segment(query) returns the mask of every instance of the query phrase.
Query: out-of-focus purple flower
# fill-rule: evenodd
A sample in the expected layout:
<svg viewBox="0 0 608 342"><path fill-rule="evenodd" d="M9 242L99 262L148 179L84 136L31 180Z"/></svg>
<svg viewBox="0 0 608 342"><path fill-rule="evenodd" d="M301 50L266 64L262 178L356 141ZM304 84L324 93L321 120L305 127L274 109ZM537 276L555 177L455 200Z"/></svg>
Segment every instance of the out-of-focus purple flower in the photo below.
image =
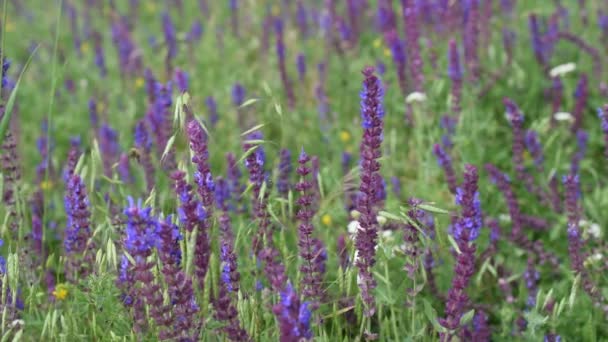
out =
<svg viewBox="0 0 608 342"><path fill-rule="evenodd" d="M73 41L74 47L76 51L79 56L81 55L81 43L82 43L79 31L78 20L78 16L77 11L75 7L69 3L65 3L66 10L70 23L70 30L73 37Z"/></svg>
<svg viewBox="0 0 608 342"><path fill-rule="evenodd" d="M97 109L97 104L94 98L90 98L88 103L90 120L92 126L95 131L97 131L99 122L99 117Z"/></svg>
<svg viewBox="0 0 608 342"><path fill-rule="evenodd" d="M189 77L188 73L178 68L178 69L175 70L175 84L176 82L178 88L181 93L188 91L189 85Z"/></svg>
<svg viewBox="0 0 608 342"><path fill-rule="evenodd" d="M164 153L173 130L173 114L171 109L172 103L171 92L172 94L172 83L170 82L163 84L157 82L155 85L154 97L154 101L148 111L147 116L151 131L154 135L158 155L160 159ZM163 167L167 170L174 170L176 166L174 151L169 151L169 153L162 159Z"/></svg>
<svg viewBox="0 0 608 342"><path fill-rule="evenodd" d="M151 152L151 146L152 142L144 121L140 120L136 124L134 132L134 145L137 150L137 156L136 158L138 162L143 168L146 182L146 186L148 193L152 190L155 185L155 169L152 163L150 152Z"/></svg>
<svg viewBox="0 0 608 342"><path fill-rule="evenodd" d="M239 37L239 29L238 25L239 21L238 10L239 6L238 5L238 0L229 0L229 5L231 12L231 22L232 32L235 37Z"/></svg>
<svg viewBox="0 0 608 342"><path fill-rule="evenodd" d="M162 24L165 43L167 47L167 54L166 58L168 63L170 64L172 60L176 57L177 53L177 40L175 28L174 24L169 13L165 11L162 15Z"/></svg>
<svg viewBox="0 0 608 342"><path fill-rule="evenodd" d="M93 33L94 49L95 53L94 60L95 64L99 69L101 77L104 78L107 74L107 69L105 61L105 54L103 48L103 43L101 34L96 31Z"/></svg>
<svg viewBox="0 0 608 342"><path fill-rule="evenodd" d="M572 158L571 162L570 173L573 174L578 174L580 163L583 160L586 153L588 140L588 136L587 132L581 129L582 130L577 131L576 135L577 145L577 149Z"/></svg>
<svg viewBox="0 0 608 342"><path fill-rule="evenodd" d="M114 19L111 30L112 32L112 40L118 51L119 63L121 70L125 73L132 75L140 72L143 64L141 56L141 53L133 41L128 25L122 18Z"/></svg>
<svg viewBox="0 0 608 342"><path fill-rule="evenodd" d="M401 196L401 182L399 178L395 176L392 176L391 179L392 190L394 194L397 198L400 198Z"/></svg>
<svg viewBox="0 0 608 342"><path fill-rule="evenodd" d="M364 78L363 89L360 95L361 99L361 112L363 132L363 140L360 146L360 174L361 180L357 202L357 209L360 213L359 222L360 228L357 232L355 245L358 253L356 264L359 269L359 286L365 307L366 316L372 316L375 311L375 300L372 293L376 283L372 273L372 268L375 263L375 249L378 231L376 200L376 183L379 177L380 164L377 159L381 157L381 145L383 138L383 124L384 111L382 102L383 100L384 90L380 80L375 76L373 67L368 67L363 70Z"/></svg>
<svg viewBox="0 0 608 342"><path fill-rule="evenodd" d="M315 96L317 101L317 105L319 117L321 124L321 128L323 129L327 123L328 119L328 115L330 111L329 103L325 88L326 71L326 67L325 63L318 63L317 68L319 79L317 85L315 88Z"/></svg>
<svg viewBox="0 0 608 342"><path fill-rule="evenodd" d="M191 42L199 42L203 34L203 28L202 23L198 20L197 20L192 23L190 30L187 32L186 37L186 41Z"/></svg>
<svg viewBox="0 0 608 342"><path fill-rule="evenodd" d="M128 184L133 182L133 177L131 173L130 167L129 158L128 154L124 153L122 153L118 159L117 170L118 173L122 182Z"/></svg>
<svg viewBox="0 0 608 342"><path fill-rule="evenodd" d="M383 76L386 72L386 65L382 61L381 59L377 59L376 62L376 67L377 73L381 76Z"/></svg>
<svg viewBox="0 0 608 342"><path fill-rule="evenodd" d="M479 0L469 0L465 1L467 9L466 14L464 32L464 37L463 41L465 62L467 68L470 72L468 74L471 81L476 82L479 78L479 60L478 53L479 45L479 34L480 28L479 19L480 15L479 10Z"/></svg>
<svg viewBox="0 0 608 342"><path fill-rule="evenodd" d="M304 54L301 53L297 55L296 60L296 64L298 72L299 80L302 81L305 79L306 75L306 58Z"/></svg>
<svg viewBox="0 0 608 342"><path fill-rule="evenodd" d="M120 157L120 146L118 142L118 137L117 132L113 129L107 124L102 124L102 125L99 131L99 145L101 152L103 163L104 173L108 178L112 178L112 166L117 162Z"/></svg>
<svg viewBox="0 0 608 342"><path fill-rule="evenodd" d="M451 91L452 107L452 111L455 115L459 115L461 110L461 101L462 87L463 75L457 44L455 40L451 39L449 42L448 59L448 76L452 82Z"/></svg>
<svg viewBox="0 0 608 342"><path fill-rule="evenodd" d="M301 260L300 271L302 275L301 282L301 289L303 297L311 299L314 303L318 303L324 297L324 291L322 287L322 282L324 274L324 261L320 262L315 262L319 255L325 250L321 241L313 237L314 227L312 220L315 214L313 203L315 197L313 191L314 183L308 178L312 170L308 165L310 158L303 149L298 159L298 164L297 173L301 179L295 186L295 190L300 193L297 203L299 207L296 217L300 222L298 229L298 241L299 253ZM315 248L318 244L320 248Z"/></svg>
<svg viewBox="0 0 608 342"><path fill-rule="evenodd" d="M246 188L244 184L241 183L242 174L238 164L236 158L233 153L228 153L226 156L228 166L227 175L227 180L229 184L229 189L230 191L234 209L240 212L245 212L246 210L245 204L243 201L242 195L245 191Z"/></svg>
<svg viewBox="0 0 608 342"><path fill-rule="evenodd" d="M547 58L539 25L538 20L536 14L532 13L529 17L529 28L531 37L532 47L537 61L545 70L547 67Z"/></svg>
<svg viewBox="0 0 608 342"><path fill-rule="evenodd" d="M239 106L243 104L245 100L246 92L245 88L239 83L237 83L233 86L232 91L232 101L234 105L238 107Z"/></svg>
<svg viewBox="0 0 608 342"><path fill-rule="evenodd" d="M400 39L396 29L388 31L384 34L384 38L391 50L391 54L394 62L398 78L399 86L404 97L408 91L407 87L406 72L407 58L406 60L405 46L404 48L405 43Z"/></svg>
<svg viewBox="0 0 608 342"><path fill-rule="evenodd" d="M413 0L401 0L403 19L405 24L404 26L407 43L407 55L410 56L410 63L409 63L411 75L413 82L414 91L423 92L424 81L423 66L423 62L420 51L419 37L418 16L417 10L414 4Z"/></svg>
<svg viewBox="0 0 608 342"><path fill-rule="evenodd" d="M290 178L291 174L293 170L291 163L291 152L287 149L283 148L280 152L280 161L278 169L278 173L277 188L280 196L286 199L291 187Z"/></svg>
<svg viewBox="0 0 608 342"><path fill-rule="evenodd" d="M302 0L298 0L296 6L297 6L296 15L296 22L301 35L303 38L307 38L309 34L308 23L308 15L307 10Z"/></svg>
<svg viewBox="0 0 608 342"><path fill-rule="evenodd" d="M561 80L560 76L557 76L552 79L551 97L552 101L551 124L553 128L557 125L557 121L554 114L560 111L562 103L563 95L563 84Z"/></svg>
<svg viewBox="0 0 608 342"><path fill-rule="evenodd" d="M601 31L601 37L603 42L604 42L608 41L608 15L607 15L600 9L598 12L598 25Z"/></svg>
<svg viewBox="0 0 608 342"><path fill-rule="evenodd" d="M278 58L278 65L279 71L283 85L285 89L289 107L293 109L295 105L295 96L292 83L288 75L286 67L285 55L284 34L284 26L283 22L281 18L277 17L274 22L275 33L276 37L276 51Z"/></svg>
<svg viewBox="0 0 608 342"><path fill-rule="evenodd" d="M308 340L312 338L311 323L311 318L312 314L309 302L301 302L298 295L291 284L288 284L284 291L280 293L280 301L273 307L273 311L279 322L280 338L280 342L286 342Z"/></svg>
<svg viewBox="0 0 608 342"><path fill-rule="evenodd" d="M492 164L486 164L485 168L489 175L492 181L502 193L508 208L511 220L511 232L509 239L521 247L535 254L541 264L549 262L554 266L559 265L559 262L555 256L544 249L542 242L538 241L532 242L523 232L523 222L521 210L517 199L512 187L510 179L507 175L502 172Z"/></svg>
<svg viewBox="0 0 608 342"><path fill-rule="evenodd" d="M194 198L194 192L193 187L185 181L186 173L178 170L171 173L171 178L174 182L174 189L179 198L180 204L177 210L179 219L186 231L193 232L196 228L200 228L207 216L206 212L199 201ZM204 232L198 232L198 234L204 234Z"/></svg>
<svg viewBox="0 0 608 342"><path fill-rule="evenodd" d="M396 15L393 8L393 1L389 0L379 0L378 3L378 9L376 15L376 19L379 30L384 33L396 28Z"/></svg>
<svg viewBox="0 0 608 342"><path fill-rule="evenodd" d="M9 69L11 64L10 60L7 59L5 55L3 55L3 57L0 63L2 65L1 72L1 88L5 88L7 86L8 82L8 78L7 74L8 70Z"/></svg>
<svg viewBox="0 0 608 342"><path fill-rule="evenodd" d="M208 113L209 122L211 123L211 127L215 127L219 119L216 102L213 96L208 96L205 100L205 104L207 108L209 115Z"/></svg>
<svg viewBox="0 0 608 342"><path fill-rule="evenodd" d="M491 330L488 324L488 317L486 313L482 310L477 312L476 312L473 318L473 326L472 337L471 335L473 341L491 341Z"/></svg>
<svg viewBox="0 0 608 342"><path fill-rule="evenodd" d="M463 185L457 189L456 201L461 207L461 212L460 216L452 218L452 231L461 253L456 255L456 260L452 285L447 296L447 301L445 309L445 318L440 319L440 324L451 331L444 333L440 333L443 339L449 340L453 333L459 334L460 320L467 307L469 300L465 290L475 270L475 253L476 247L473 241L478 237L482 224L481 211L477 184L478 178L477 170L474 166L467 164L465 167Z"/></svg>
<svg viewBox="0 0 608 342"><path fill-rule="evenodd" d="M606 159L607 158L608 160L608 104L607 104L602 108L603 107L598 107L597 112L598 112L598 116L600 120L602 132L603 132L605 149L604 154Z"/></svg>
<svg viewBox="0 0 608 342"><path fill-rule="evenodd" d="M516 36L515 32L505 27L502 32L502 38L503 46L506 52L507 56L507 64L510 64L513 59L514 48L515 44Z"/></svg>
<svg viewBox="0 0 608 342"><path fill-rule="evenodd" d="M575 106L573 112L574 122L571 127L571 132L575 133L579 131L583 126L583 121L589 95L588 84L588 79L586 74L583 74L580 79L577 85L574 95L576 99Z"/></svg>
<svg viewBox="0 0 608 342"><path fill-rule="evenodd" d="M435 144L433 148L433 152L437 159L439 165L444 171L447 184L449 189L452 194L456 194L457 182L456 175L453 168L451 158L446 152L440 144Z"/></svg>
<svg viewBox="0 0 608 342"><path fill-rule="evenodd" d="M544 169L543 163L544 161L544 156L542 146L539 139L537 132L533 130L528 130L525 135L525 144L528 151L532 157L535 165L540 174Z"/></svg>

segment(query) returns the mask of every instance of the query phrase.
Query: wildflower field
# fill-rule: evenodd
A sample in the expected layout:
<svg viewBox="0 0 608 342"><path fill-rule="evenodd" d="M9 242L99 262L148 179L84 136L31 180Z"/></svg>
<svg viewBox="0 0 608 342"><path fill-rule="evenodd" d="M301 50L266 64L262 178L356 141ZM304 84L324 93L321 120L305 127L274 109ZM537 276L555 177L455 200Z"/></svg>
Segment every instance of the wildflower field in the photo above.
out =
<svg viewBox="0 0 608 342"><path fill-rule="evenodd" d="M598 0L44 0L1 0L0 178L0 341L608 341L608 176L608 2Z"/></svg>

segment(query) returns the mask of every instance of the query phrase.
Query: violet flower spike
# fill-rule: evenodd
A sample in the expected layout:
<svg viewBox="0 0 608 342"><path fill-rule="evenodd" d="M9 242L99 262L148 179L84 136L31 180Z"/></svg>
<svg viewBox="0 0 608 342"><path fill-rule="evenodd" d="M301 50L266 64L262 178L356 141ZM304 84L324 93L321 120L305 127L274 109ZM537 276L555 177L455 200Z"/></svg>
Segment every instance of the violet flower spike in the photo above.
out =
<svg viewBox="0 0 608 342"><path fill-rule="evenodd" d="M540 175L544 172L544 158L543 149L538 136L537 132L533 130L528 130L525 135L525 144L528 151L532 157L535 165Z"/></svg>
<svg viewBox="0 0 608 342"><path fill-rule="evenodd" d="M188 123L187 132L190 144L190 148L193 153L192 161L196 168L194 178L197 185L197 191L203 208L206 214L206 218L201 224L197 236L197 240L195 254L195 271L202 287L209 265L210 249L208 233L212 225L212 221L214 201L214 191L215 187L208 160L209 156L207 144L207 136L197 120L193 120Z"/></svg>
<svg viewBox="0 0 608 342"><path fill-rule="evenodd" d="M577 145L577 149L572 157L570 169L570 174L578 174L580 166L580 162L583 160L587 150L588 139L588 135L585 131L581 129L581 130L577 131L576 135Z"/></svg>
<svg viewBox="0 0 608 342"><path fill-rule="evenodd" d="M68 258L67 271L67 276L71 281L75 281L80 277L86 276L92 272L94 261L94 244L92 240L92 234L90 226L90 220L91 214L89 209L90 205L85 185L80 176L76 174L69 175L66 186L65 205L67 220L67 226L65 231L64 246Z"/></svg>
<svg viewBox="0 0 608 342"><path fill-rule="evenodd" d="M306 340L312 339L311 322L312 315L309 302L301 302L298 295L292 285L288 284L285 290L280 293L280 302L273 306L273 311L279 322L280 342L292 342Z"/></svg>
<svg viewBox="0 0 608 342"><path fill-rule="evenodd" d="M446 181L449 189L452 194L456 194L457 182L456 175L453 168L451 158L446 152L440 144L435 144L433 148L433 152L437 158L438 163L440 167L444 170L445 176Z"/></svg>
<svg viewBox="0 0 608 342"><path fill-rule="evenodd" d="M471 278L475 271L475 253L476 247L474 242L479 235L483 223L477 183L478 179L477 169L468 163L465 167L463 184L457 189L456 202L461 208L461 212L460 216L452 218L452 224L451 229L460 250L460 253L456 255L456 261L452 286L448 293L445 311L446 316L440 320L440 324L451 331L449 332L440 334L442 341L449 341L453 334L459 334L460 320L462 316L469 306L469 299L465 290Z"/></svg>
<svg viewBox="0 0 608 342"><path fill-rule="evenodd" d="M147 192L150 193L155 185L155 168L152 163L151 154L151 146L152 142L144 121L140 120L136 124L134 132L134 145L137 151L137 157L136 159L141 166L144 172Z"/></svg>
<svg viewBox="0 0 608 342"><path fill-rule="evenodd" d="M601 125L601 129L604 137L604 155L607 160L608 158L608 104L606 104L603 108L599 107L597 110Z"/></svg>
<svg viewBox="0 0 608 342"><path fill-rule="evenodd" d="M300 177L300 181L295 186L295 190L300 193L297 203L299 207L296 216L300 223L298 227L298 243L300 259L301 259L300 271L302 275L301 282L301 290L303 297L310 299L316 307L318 302L323 299L324 295L322 284L327 253L321 241L313 237L314 230L314 226L312 222L315 212L313 205L314 198L314 185L310 178L312 170L308 165L311 159L303 150L298 159L298 164L297 173Z"/></svg>
<svg viewBox="0 0 608 342"><path fill-rule="evenodd" d="M278 58L278 65L279 71L283 85L285 89L289 108L292 109L295 107L295 96L292 83L288 75L286 67L285 54L284 35L283 20L277 17L275 20L274 24L276 39L276 51Z"/></svg>
<svg viewBox="0 0 608 342"><path fill-rule="evenodd" d="M448 67L448 75L452 83L451 87L452 113L457 116L460 114L461 108L462 85L463 77L463 72L461 66L457 43L452 38L449 42L448 59L449 62Z"/></svg>
<svg viewBox="0 0 608 342"><path fill-rule="evenodd" d="M280 152L280 161L278 171L277 189L281 197L286 198L291 188L290 177L293 170L291 163L291 152L287 149L283 148Z"/></svg>
<svg viewBox="0 0 608 342"><path fill-rule="evenodd" d="M205 104L207 108L209 114L208 115L209 121L213 129L219 120L219 118L217 110L217 105L215 100L213 96L208 96L205 100Z"/></svg>
<svg viewBox="0 0 608 342"><path fill-rule="evenodd" d="M298 74L298 78L300 82L304 81L306 77L306 58L304 54L301 53L297 55L296 59L296 63Z"/></svg>
<svg viewBox="0 0 608 342"><path fill-rule="evenodd" d="M393 29L393 30L388 31L384 34L384 38L387 43L390 47L393 60L396 69L399 85L401 91L403 96L406 96L408 91L407 87L406 72L406 68L407 62L405 50L405 43L400 39L397 31Z"/></svg>
<svg viewBox="0 0 608 342"><path fill-rule="evenodd" d="M413 87L415 91L423 92L424 82L423 65L423 61L421 56L419 40L418 14L415 6L413 0L401 0L403 20L405 24L404 27L406 39L408 43L407 46L407 55L411 57L410 70L413 81Z"/></svg>
<svg viewBox="0 0 608 342"><path fill-rule="evenodd" d="M378 231L376 200L376 181L379 176L380 164L377 159L381 157L381 145L383 138L383 124L384 111L382 103L384 90L380 80L375 76L373 67L368 67L362 71L365 78L361 95L361 112L363 132L363 139L360 146L360 174L361 180L357 202L357 209L360 213L359 222L360 227L357 232L355 245L358 253L356 264L359 270L359 286L364 304L366 316L372 316L375 312L375 300L372 292L376 285L372 272L372 268L375 263L375 249Z"/></svg>
<svg viewBox="0 0 608 342"><path fill-rule="evenodd" d="M572 114L574 118L574 122L571 127L571 132L576 133L583 127L583 121L589 95L588 84L588 79L586 74L583 74L580 79L577 85L574 95L576 99L575 107Z"/></svg>

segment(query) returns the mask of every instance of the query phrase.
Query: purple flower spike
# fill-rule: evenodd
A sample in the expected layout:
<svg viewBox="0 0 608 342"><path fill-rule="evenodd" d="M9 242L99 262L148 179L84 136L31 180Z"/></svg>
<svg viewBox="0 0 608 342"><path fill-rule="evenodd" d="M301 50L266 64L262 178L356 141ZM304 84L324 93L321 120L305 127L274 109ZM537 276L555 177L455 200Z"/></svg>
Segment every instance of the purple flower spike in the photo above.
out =
<svg viewBox="0 0 608 342"><path fill-rule="evenodd" d="M580 79L577 85L574 95L576 99L575 107L573 111L574 122L571 127L571 132L575 133L579 131L579 129L583 127L583 121L589 95L588 84L588 79L586 74L583 74Z"/></svg>
<svg viewBox="0 0 608 342"><path fill-rule="evenodd" d="M589 295L596 306L601 306L607 315L608 313L608 300L601 293L598 286L594 283L591 275L584 265L586 254L583 250L583 239L579 224L582 214L583 209L580 203L581 191L580 189L579 176L575 174L570 174L563 177L563 181L565 189L565 206L568 217L567 233L569 254L571 267L576 276L580 276L582 285L585 292Z"/></svg>
<svg viewBox="0 0 608 342"><path fill-rule="evenodd" d="M570 173L573 174L578 174L581 160L582 161L586 153L588 140L588 135L585 131L581 129L581 130L577 131L576 135L577 145L577 149L572 158L571 162Z"/></svg>
<svg viewBox="0 0 608 342"><path fill-rule="evenodd" d="M103 123L99 131L99 140L100 138L99 146L101 151L105 176L112 178L112 168L113 164L117 162L120 157L120 146L118 142L118 137L117 132L108 125Z"/></svg>
<svg viewBox="0 0 608 342"><path fill-rule="evenodd" d="M173 60L177 55L177 40L175 27L170 15L168 12L162 13L162 23L163 31L165 42L167 49L166 63L168 72L171 73L171 65Z"/></svg>
<svg viewBox="0 0 608 342"><path fill-rule="evenodd" d="M291 163L291 152L287 149L281 149L280 154L280 160L277 184L277 188L280 196L286 199L291 187L290 178L293 169Z"/></svg>
<svg viewBox="0 0 608 342"><path fill-rule="evenodd" d="M390 47L393 60L396 70L398 78L399 86L403 96L406 96L408 91L407 87L406 74L406 70L407 60L405 51L404 42L400 39L398 34L396 30L390 30L385 33L384 38L387 43Z"/></svg>
<svg viewBox="0 0 608 342"><path fill-rule="evenodd" d="M101 34L98 32L94 32L93 35L94 46L95 54L94 59L95 63L99 69L101 77L104 78L107 74L107 69L105 61L105 54L103 49L102 38Z"/></svg>
<svg viewBox="0 0 608 342"><path fill-rule="evenodd" d="M279 322L280 342L293 342L312 339L311 322L312 313L308 302L301 302L292 285L288 284L285 290L280 293L280 302L273 307L273 311Z"/></svg>
<svg viewBox="0 0 608 342"><path fill-rule="evenodd" d="M210 251L209 240L207 236L212 224L212 212L214 204L214 191L215 187L208 160L209 157L207 143L207 136L200 124L195 120L188 122L187 132L190 143L190 148L193 153L192 161L196 166L196 171L194 177L197 187L197 191L206 214L206 218L201 224L197 237L197 241L195 253L195 270L201 284L202 285L209 266Z"/></svg>
<svg viewBox="0 0 608 342"><path fill-rule="evenodd" d="M232 100L233 104L237 107L243 104L245 100L246 93L245 88L239 83L237 83L233 86L232 91Z"/></svg>
<svg viewBox="0 0 608 342"><path fill-rule="evenodd" d="M462 84L463 76L457 44L455 40L451 39L449 42L448 59L449 62L448 67L448 75L452 82L451 92L452 100L452 111L455 115L459 115L461 110L461 104Z"/></svg>
<svg viewBox="0 0 608 342"><path fill-rule="evenodd" d="M292 83L288 75L286 67L285 54L284 35L284 31L282 19L278 18L275 18L275 23L274 23L276 39L276 51L278 58L278 63L279 71L283 85L285 89L289 107L292 110L295 106L295 96Z"/></svg>
<svg viewBox="0 0 608 342"><path fill-rule="evenodd" d="M542 146L539 139L537 132L533 130L528 130L525 135L525 143L526 147L533 159L538 172L542 174L544 171L544 165L543 167L544 160L544 156Z"/></svg>
<svg viewBox="0 0 608 342"><path fill-rule="evenodd" d="M67 220L67 226L65 231L64 246L68 258L67 273L67 277L72 281L76 281L79 277L86 276L91 272L94 262L94 244L92 240L92 233L90 227L90 219L89 202L85 185L80 176L76 174L69 175L66 186L65 205Z"/></svg>
<svg viewBox="0 0 608 342"><path fill-rule="evenodd" d="M411 57L410 69L414 91L423 92L424 81L423 66L423 62L420 51L419 37L418 16L417 10L413 0L401 0L403 20L405 24L404 27L406 39L408 43L407 46L407 55Z"/></svg>
<svg viewBox="0 0 608 342"><path fill-rule="evenodd" d="M297 55L296 60L296 64L298 72L299 80L300 82L304 81L304 80L306 76L306 58L304 54L301 53Z"/></svg>
<svg viewBox="0 0 608 342"><path fill-rule="evenodd" d="M300 268L302 274L301 285L302 296L310 299L317 305L318 301L323 300L324 292L322 285L325 265L326 253L325 249L321 241L313 237L314 227L312 220L315 214L313 203L315 197L313 191L314 185L309 176L312 171L308 164L311 158L302 150L298 160L298 164L297 173L301 179L295 186L295 189L301 194L297 201L299 208L296 216L300 223L298 230L298 240L299 254L302 262ZM325 258L321 257L325 253Z"/></svg>
<svg viewBox="0 0 608 342"><path fill-rule="evenodd" d="M533 258L528 258L528 264L523 276L526 284L526 288L528 289L528 296L526 304L530 308L534 307L536 303L536 298L538 291L538 285L540 278L540 273L536 270L535 266L535 262Z"/></svg>
<svg viewBox="0 0 608 342"><path fill-rule="evenodd" d="M462 316L467 309L469 304L469 299L465 290L475 270L475 253L476 247L473 241L478 237L482 224L482 216L477 185L478 178L477 169L471 165L465 165L464 180L462 186L457 189L456 202L461 208L461 216L452 218L452 231L461 253L456 255L456 260L452 285L448 293L445 311L446 317L441 319L440 322L444 327L450 330L450 332L441 334L442 340L450 340L453 334L460 334L460 320Z"/></svg>
<svg viewBox="0 0 608 342"><path fill-rule="evenodd" d="M453 168L451 158L446 152L440 144L435 144L433 148L433 152L437 158L438 163L440 167L444 170L446 180L449 189L452 194L456 194L457 182L456 175Z"/></svg>
<svg viewBox="0 0 608 342"><path fill-rule="evenodd" d="M606 104L602 109L601 107L597 109L599 120L600 118L601 125L601 129L603 133L604 139L604 155L608 160L608 104Z"/></svg>
<svg viewBox="0 0 608 342"><path fill-rule="evenodd" d="M213 96L208 96L205 100L205 104L207 108L209 121L211 123L211 127L215 127L219 119L216 102Z"/></svg>
<svg viewBox="0 0 608 342"><path fill-rule="evenodd" d="M151 139L149 135L144 121L140 121L135 125L134 138L134 145L137 150L137 161L142 166L145 176L147 192L151 192L155 185L155 169L152 163L151 156Z"/></svg>
<svg viewBox="0 0 608 342"><path fill-rule="evenodd" d="M360 146L360 174L361 180L357 202L357 209L360 214L359 222L360 228L357 232L355 245L358 253L356 264L359 270L361 296L366 307L365 314L371 317L375 312L375 301L372 292L376 285L372 272L372 268L375 263L375 249L378 231L376 200L376 183L380 176L380 164L377 159L381 157L381 145L383 138L383 124L384 111L382 103L384 91L381 82L375 75L373 67L367 67L362 71L365 78L361 95L361 112L363 131L363 140Z"/></svg>
<svg viewBox="0 0 608 342"><path fill-rule="evenodd" d="M181 93L188 91L189 85L189 74L184 71L179 68L175 70L175 84L176 82L178 88Z"/></svg>

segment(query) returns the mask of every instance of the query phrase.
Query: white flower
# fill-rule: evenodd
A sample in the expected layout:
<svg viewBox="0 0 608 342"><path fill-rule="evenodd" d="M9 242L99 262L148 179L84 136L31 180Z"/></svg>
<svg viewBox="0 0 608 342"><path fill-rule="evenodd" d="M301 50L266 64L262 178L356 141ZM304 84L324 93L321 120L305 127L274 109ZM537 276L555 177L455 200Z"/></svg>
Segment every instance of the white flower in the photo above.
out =
<svg viewBox="0 0 608 342"><path fill-rule="evenodd" d="M588 231L589 235L590 235L596 239L600 239L602 234L600 225L596 223L591 223L588 228Z"/></svg>
<svg viewBox="0 0 608 342"><path fill-rule="evenodd" d="M348 233L352 235L355 235L357 231L360 227L360 225L358 221L352 221L348 224L347 229Z"/></svg>
<svg viewBox="0 0 608 342"><path fill-rule="evenodd" d="M511 218L509 214L500 214L499 217L498 217L501 222L503 222L507 223L511 222Z"/></svg>
<svg viewBox="0 0 608 342"><path fill-rule="evenodd" d="M573 117L569 112L556 112L558 113L554 113L553 117L554 115L555 120L560 121L567 121L572 122L574 118Z"/></svg>
<svg viewBox="0 0 608 342"><path fill-rule="evenodd" d="M382 231L382 238L384 239L388 239L392 238L393 232L392 230L386 230Z"/></svg>
<svg viewBox="0 0 608 342"><path fill-rule="evenodd" d="M575 70L576 68L576 64L571 62L572 63L568 63L560 65L559 65L551 69L549 73L552 78L565 75Z"/></svg>
<svg viewBox="0 0 608 342"><path fill-rule="evenodd" d="M387 218L383 216L378 215L377 217L377 221L381 226L385 224L387 222Z"/></svg>
<svg viewBox="0 0 608 342"><path fill-rule="evenodd" d="M406 97L405 102L409 104L409 103L418 102L422 102L426 101L426 94L421 92L414 92L412 93L411 93Z"/></svg>

